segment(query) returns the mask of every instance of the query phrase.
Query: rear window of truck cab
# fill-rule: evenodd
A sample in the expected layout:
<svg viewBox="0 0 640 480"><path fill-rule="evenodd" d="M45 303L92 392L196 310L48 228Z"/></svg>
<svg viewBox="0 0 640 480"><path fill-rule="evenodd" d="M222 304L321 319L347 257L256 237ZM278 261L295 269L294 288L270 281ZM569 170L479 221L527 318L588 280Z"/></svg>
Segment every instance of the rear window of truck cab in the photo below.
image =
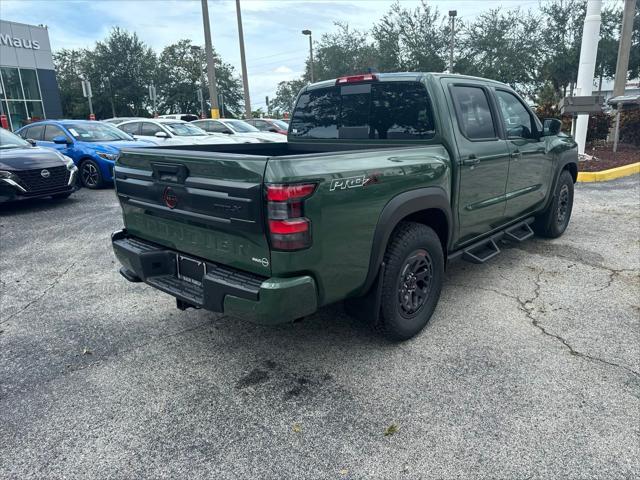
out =
<svg viewBox="0 0 640 480"><path fill-rule="evenodd" d="M426 88L420 82L381 82L353 84L314 89L303 93L299 98L291 120L291 128L289 133L292 137L322 139L385 139L390 140L431 139L435 133L433 113Z"/></svg>

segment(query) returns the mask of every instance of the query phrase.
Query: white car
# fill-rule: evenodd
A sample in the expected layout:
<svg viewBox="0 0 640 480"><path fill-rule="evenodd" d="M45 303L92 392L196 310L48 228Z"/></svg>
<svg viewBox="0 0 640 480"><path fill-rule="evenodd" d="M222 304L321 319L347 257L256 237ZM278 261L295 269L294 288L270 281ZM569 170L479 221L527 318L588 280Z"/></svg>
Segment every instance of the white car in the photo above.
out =
<svg viewBox="0 0 640 480"><path fill-rule="evenodd" d="M200 119L197 115L193 114L162 114L164 115L159 115L159 118L168 119L176 119L183 120L189 122Z"/></svg>
<svg viewBox="0 0 640 480"><path fill-rule="evenodd" d="M219 134L221 133L233 138L252 138L264 143L275 142L287 142L287 137L280 134L268 132L262 132L255 127L241 120L233 119L204 119L191 122L191 124L196 125L211 134Z"/></svg>
<svg viewBox="0 0 640 480"><path fill-rule="evenodd" d="M156 118L157 119L143 119L127 121L117 125L118 128L138 139L147 140L157 145L183 145L206 144L234 144L238 142L223 134L219 134L212 136L200 128L190 123L181 120Z"/></svg>

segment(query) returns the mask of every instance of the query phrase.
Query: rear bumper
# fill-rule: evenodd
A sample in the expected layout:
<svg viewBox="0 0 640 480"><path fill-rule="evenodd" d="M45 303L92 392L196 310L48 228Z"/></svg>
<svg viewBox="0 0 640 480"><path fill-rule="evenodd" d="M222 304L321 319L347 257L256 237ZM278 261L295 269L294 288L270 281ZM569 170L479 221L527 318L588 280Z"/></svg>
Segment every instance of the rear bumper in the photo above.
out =
<svg viewBox="0 0 640 480"><path fill-rule="evenodd" d="M259 324L273 324L286 323L315 312L317 308L317 290L313 278L306 276L287 278L267 278L205 261L206 271L200 284L179 277L176 266L179 252L129 235L125 229L112 234L112 245L117 258L123 266L119 272L129 281L142 281L175 297L182 302L204 309L246 319Z"/></svg>

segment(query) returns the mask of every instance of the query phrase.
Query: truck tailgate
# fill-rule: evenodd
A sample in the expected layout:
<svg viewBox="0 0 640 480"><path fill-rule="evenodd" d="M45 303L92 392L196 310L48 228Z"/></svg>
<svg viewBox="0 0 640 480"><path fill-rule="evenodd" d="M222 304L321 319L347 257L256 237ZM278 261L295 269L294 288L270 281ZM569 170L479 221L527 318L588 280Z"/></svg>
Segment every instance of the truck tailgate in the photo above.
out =
<svg viewBox="0 0 640 480"><path fill-rule="evenodd" d="M122 205L125 228L129 234L203 259L266 276L270 275L270 255L264 222L263 178L268 157L260 156L142 148L124 150L115 167L115 182L117 195Z"/></svg>

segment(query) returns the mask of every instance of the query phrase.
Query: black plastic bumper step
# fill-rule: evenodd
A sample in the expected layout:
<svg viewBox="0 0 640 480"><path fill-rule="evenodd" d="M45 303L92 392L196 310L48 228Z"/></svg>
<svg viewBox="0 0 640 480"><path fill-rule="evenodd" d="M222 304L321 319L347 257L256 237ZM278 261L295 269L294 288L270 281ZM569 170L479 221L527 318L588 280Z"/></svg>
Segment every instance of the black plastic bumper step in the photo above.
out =
<svg viewBox="0 0 640 480"><path fill-rule="evenodd" d="M185 305L204 308L217 312L222 312L225 295L230 295L254 301L258 300L260 288L266 278L255 274L180 253L157 244L134 237L127 236L125 232L116 232L111 239L117 257L123 265L119 272L128 280L134 282L143 281L175 297Z"/></svg>

